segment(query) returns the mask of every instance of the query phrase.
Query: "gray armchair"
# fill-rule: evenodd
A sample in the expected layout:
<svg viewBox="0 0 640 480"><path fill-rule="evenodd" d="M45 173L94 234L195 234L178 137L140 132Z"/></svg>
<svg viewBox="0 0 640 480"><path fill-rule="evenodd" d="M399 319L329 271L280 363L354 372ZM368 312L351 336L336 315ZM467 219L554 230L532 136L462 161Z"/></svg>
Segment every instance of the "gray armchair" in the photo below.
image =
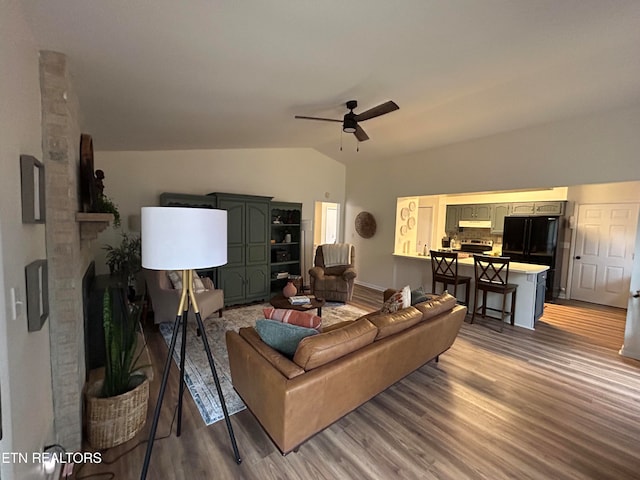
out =
<svg viewBox="0 0 640 480"><path fill-rule="evenodd" d="M147 291L150 297L154 314L154 321L156 324L164 322L175 322L181 291L174 289L168 276L166 271L144 269L144 274L147 285ZM205 277L201 279L204 285L207 290L195 294L201 316L203 320L210 317L216 310L221 318L224 305L224 295L223 290L215 288L211 279ZM189 310L188 320L195 321L195 316L193 311Z"/></svg>
<svg viewBox="0 0 640 480"><path fill-rule="evenodd" d="M354 281L357 275L354 268L355 256L355 249L353 245L350 248L350 264L341 265L325 266L325 263L322 245L317 246L314 263L314 267L309 270L311 293L317 297L331 301L346 302L352 300Z"/></svg>

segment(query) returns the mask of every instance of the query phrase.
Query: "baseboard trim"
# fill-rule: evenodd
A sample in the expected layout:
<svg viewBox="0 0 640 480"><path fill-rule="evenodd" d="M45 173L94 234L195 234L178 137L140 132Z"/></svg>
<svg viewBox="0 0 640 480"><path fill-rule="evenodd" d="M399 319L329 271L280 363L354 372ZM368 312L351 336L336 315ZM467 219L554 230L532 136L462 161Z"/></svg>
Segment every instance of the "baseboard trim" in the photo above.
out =
<svg viewBox="0 0 640 480"><path fill-rule="evenodd" d="M640 360L640 352L634 351L627 349L623 345L619 352L620 355L638 360Z"/></svg>
<svg viewBox="0 0 640 480"><path fill-rule="evenodd" d="M377 285L371 284L364 282L356 280L355 279L355 284L369 288L382 292L383 292L387 289L385 287L381 287Z"/></svg>

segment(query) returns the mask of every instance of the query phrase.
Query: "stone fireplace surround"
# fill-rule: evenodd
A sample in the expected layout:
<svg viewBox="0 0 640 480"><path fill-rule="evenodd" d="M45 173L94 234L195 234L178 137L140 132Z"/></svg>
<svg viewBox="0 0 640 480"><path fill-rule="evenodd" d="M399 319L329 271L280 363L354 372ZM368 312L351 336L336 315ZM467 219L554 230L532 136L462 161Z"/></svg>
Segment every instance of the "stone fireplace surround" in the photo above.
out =
<svg viewBox="0 0 640 480"><path fill-rule="evenodd" d="M45 168L46 222L46 244L49 279L51 368L54 417L54 429L57 441L69 451L80 451L82 444L82 429L83 389L86 375L82 287L84 275L91 263L89 241L81 239L81 225L75 218L80 209L79 179L79 148L81 125L79 105L71 82L66 55L50 51L40 51L40 76L42 119L42 145Z"/></svg>

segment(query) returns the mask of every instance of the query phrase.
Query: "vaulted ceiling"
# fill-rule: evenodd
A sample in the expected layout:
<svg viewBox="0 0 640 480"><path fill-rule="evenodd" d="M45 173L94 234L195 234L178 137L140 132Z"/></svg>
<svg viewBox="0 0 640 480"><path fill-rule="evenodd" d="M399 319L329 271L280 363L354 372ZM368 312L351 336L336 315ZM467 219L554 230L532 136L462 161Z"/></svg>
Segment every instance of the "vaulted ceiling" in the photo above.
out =
<svg viewBox="0 0 640 480"><path fill-rule="evenodd" d="M343 163L374 158L389 158L447 144L605 109L640 103L640 0L332 0L108 0L22 0L24 13L40 48L66 53L83 112L85 131L93 135L95 150L141 150L295 147L312 147ZM401 107L398 111L361 123L371 139L362 143L357 154L355 136L341 133L341 124L294 119L294 114L340 119L346 113L345 102L354 98L360 103L356 113L391 99Z"/></svg>

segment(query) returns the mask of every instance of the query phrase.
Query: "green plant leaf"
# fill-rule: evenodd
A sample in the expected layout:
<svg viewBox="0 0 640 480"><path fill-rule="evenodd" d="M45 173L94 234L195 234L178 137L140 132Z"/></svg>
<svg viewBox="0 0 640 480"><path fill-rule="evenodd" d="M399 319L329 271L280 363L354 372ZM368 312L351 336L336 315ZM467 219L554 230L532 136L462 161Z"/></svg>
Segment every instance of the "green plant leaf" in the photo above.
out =
<svg viewBox="0 0 640 480"><path fill-rule="evenodd" d="M132 378L141 375L135 369L134 357L137 344L137 330L142 309L140 305L129 304L122 288L112 291L109 287L105 292L103 300L103 323L105 338L105 376L103 385L102 396L107 397L119 395L128 391L132 388ZM114 312L114 303L117 308Z"/></svg>

